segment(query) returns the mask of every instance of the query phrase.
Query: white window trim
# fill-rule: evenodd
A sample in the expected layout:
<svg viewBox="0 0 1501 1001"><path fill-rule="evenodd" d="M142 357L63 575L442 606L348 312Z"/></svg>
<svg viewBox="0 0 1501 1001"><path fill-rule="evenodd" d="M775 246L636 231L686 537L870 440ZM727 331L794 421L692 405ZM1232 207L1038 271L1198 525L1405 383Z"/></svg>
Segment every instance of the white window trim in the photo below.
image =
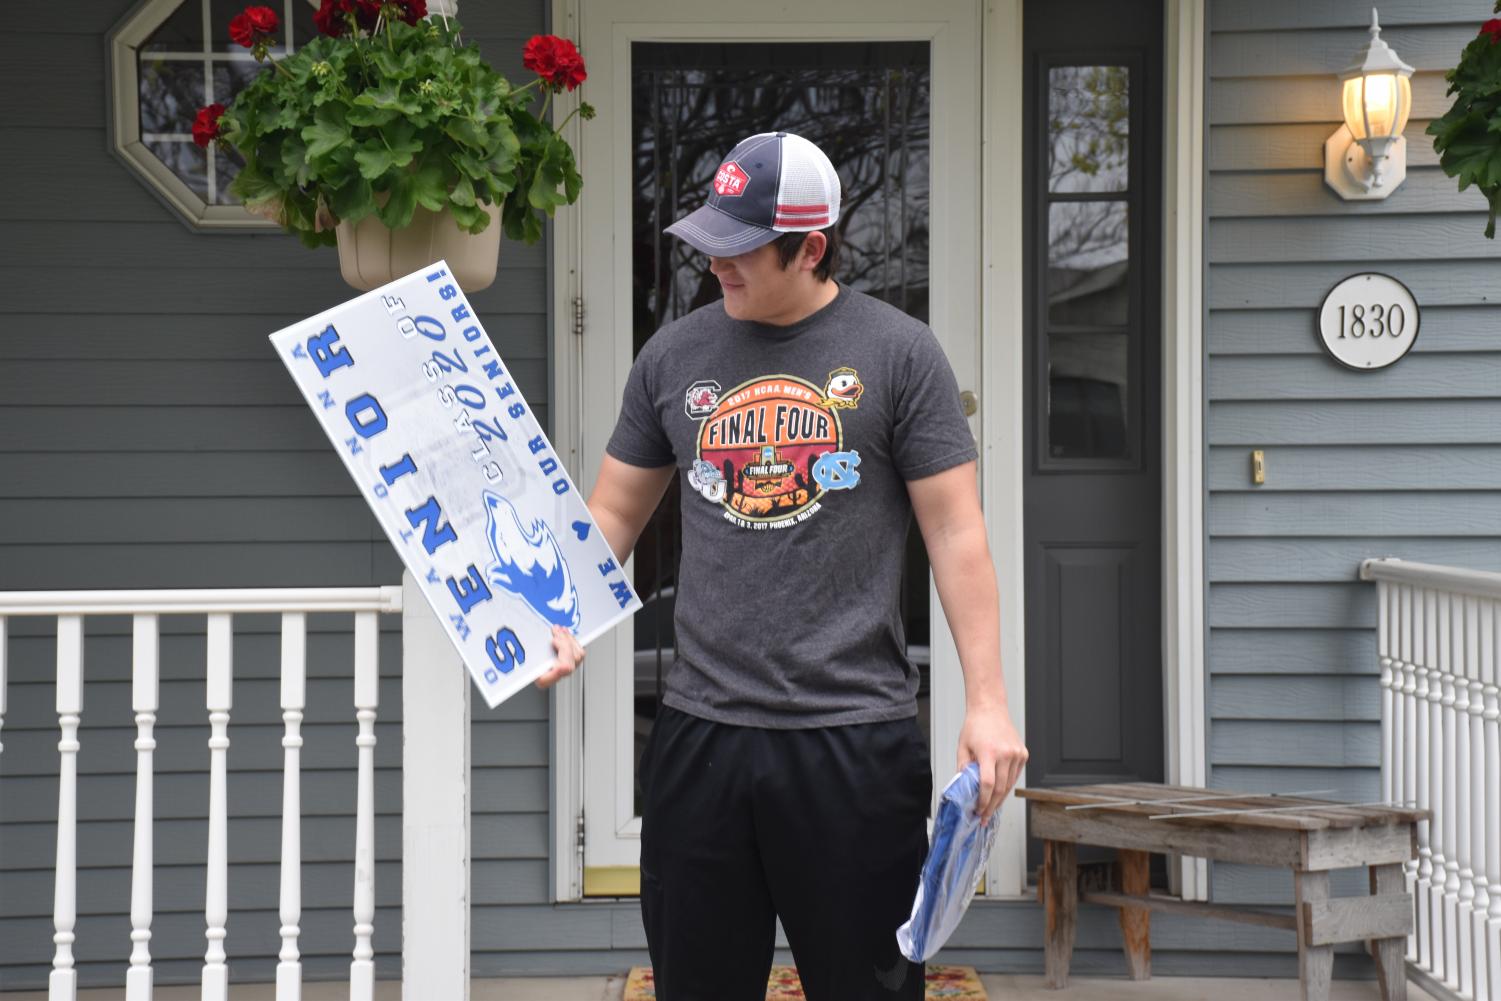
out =
<svg viewBox="0 0 1501 1001"><path fill-rule="evenodd" d="M1173 784L1207 784L1204 556L1203 294L1205 0L1166 0L1164 29L1165 93L1163 420L1163 636L1166 778ZM984 295L982 299L982 474L988 536L1001 586L1003 671L1015 721L1025 737L1022 476L1024 451L1022 437L1022 156L1022 0L993 0L985 6L982 96ZM583 796L582 684L556 686L552 704L552 886L556 900L581 900L582 845L577 828ZM566 453L576 482L584 482L578 435L582 422L583 374L579 345L570 322L581 290L578 262L584 240L578 212L560 212L554 242L555 373L552 387L555 441ZM1026 892L1026 852L1023 838L1001 836L987 870L986 897L1014 898ZM1208 868L1204 859L1180 857L1169 868L1170 888L1185 899L1208 900ZM572 38L578 35L578 0L554 0L554 31ZM1025 827L1024 810L1011 805L1001 813L1002 835ZM933 705L933 712L964 712L961 701ZM580 139L576 118L567 137L576 150ZM559 99L554 114L565 116L573 104Z"/></svg>
<svg viewBox="0 0 1501 1001"><path fill-rule="evenodd" d="M202 230L253 231L279 230L275 223L249 213L240 205L218 205L201 197L171 171L144 143L140 125L138 51L154 31L184 3L200 3L203 11L205 40L211 37L207 0L142 0L111 29L107 36L109 99L108 125L110 149L127 164L139 179L193 228ZM202 58L207 79L207 92L212 90L212 63L255 61L250 52L202 52L163 52L162 56ZM283 44L289 52L292 45L291 7L299 0L281 0ZM216 177L210 168L207 179L210 200L214 195ZM151 134L147 138L176 138L178 134ZM206 92L204 105L218 99Z"/></svg>

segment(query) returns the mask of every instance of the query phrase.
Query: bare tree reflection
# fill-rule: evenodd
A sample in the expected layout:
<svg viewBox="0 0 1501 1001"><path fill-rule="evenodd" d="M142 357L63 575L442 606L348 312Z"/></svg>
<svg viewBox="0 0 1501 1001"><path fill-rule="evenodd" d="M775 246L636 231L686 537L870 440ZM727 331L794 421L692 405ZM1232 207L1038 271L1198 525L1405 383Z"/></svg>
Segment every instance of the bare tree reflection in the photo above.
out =
<svg viewBox="0 0 1501 1001"><path fill-rule="evenodd" d="M1129 69L1119 66L1062 66L1049 69L1049 97L1048 190L1052 192L1125 191L1127 184L1129 149Z"/></svg>
<svg viewBox="0 0 1501 1001"><path fill-rule="evenodd" d="M819 145L836 165L842 183L842 211L837 227L845 243L838 279L926 320L928 275L929 79L926 45L834 43L814 45L737 45L730 60L719 45L636 45L633 97L637 347L662 324L721 295L703 254L660 232L672 220L701 205L722 156L746 135L773 130L791 131Z"/></svg>

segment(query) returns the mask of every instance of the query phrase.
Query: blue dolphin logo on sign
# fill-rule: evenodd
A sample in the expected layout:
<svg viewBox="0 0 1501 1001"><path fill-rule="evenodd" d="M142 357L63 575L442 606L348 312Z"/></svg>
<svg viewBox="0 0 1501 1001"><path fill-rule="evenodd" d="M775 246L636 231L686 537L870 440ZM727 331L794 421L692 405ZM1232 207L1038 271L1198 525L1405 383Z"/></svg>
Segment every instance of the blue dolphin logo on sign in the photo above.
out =
<svg viewBox="0 0 1501 1001"><path fill-rule="evenodd" d="M544 521L534 520L527 528L514 506L505 498L490 491L484 491L490 545L496 561L487 568L489 580L494 584L518 596L545 621L577 631L581 618L578 596L568 565L550 528Z"/></svg>

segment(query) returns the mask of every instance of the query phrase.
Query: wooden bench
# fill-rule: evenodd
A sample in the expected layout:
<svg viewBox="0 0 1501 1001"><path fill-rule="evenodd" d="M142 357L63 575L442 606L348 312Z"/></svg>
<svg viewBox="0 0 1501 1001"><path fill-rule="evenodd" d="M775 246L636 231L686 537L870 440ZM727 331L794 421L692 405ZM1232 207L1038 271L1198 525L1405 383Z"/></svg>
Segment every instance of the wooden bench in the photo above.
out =
<svg viewBox="0 0 1501 1001"><path fill-rule="evenodd" d="M1416 823L1431 816L1426 810L1348 805L1304 797L1273 796L1151 783L1123 783L1016 790L1028 803L1031 836L1044 840L1044 867L1038 890L1046 916L1045 962L1048 987L1066 987L1079 901L1118 907L1129 977L1136 981L1150 978L1149 920L1151 910L1225 919L1296 931L1301 1001L1325 1001L1329 996L1335 943L1365 940L1374 958L1383 1001L1406 1001L1405 940L1414 927L1413 899L1405 886L1403 863L1417 856ZM1296 913L1213 905L1149 892L1149 858L1155 852L1288 868L1294 873ZM1116 848L1120 873L1120 892L1079 890L1076 847L1079 843ZM1369 867L1370 896L1330 898L1329 869Z"/></svg>

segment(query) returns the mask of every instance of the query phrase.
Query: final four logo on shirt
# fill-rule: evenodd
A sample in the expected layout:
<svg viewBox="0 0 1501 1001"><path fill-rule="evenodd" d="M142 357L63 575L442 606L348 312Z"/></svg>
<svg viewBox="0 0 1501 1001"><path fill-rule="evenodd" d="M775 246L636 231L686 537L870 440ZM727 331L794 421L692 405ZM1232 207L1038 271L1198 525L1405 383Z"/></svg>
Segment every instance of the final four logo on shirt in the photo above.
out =
<svg viewBox="0 0 1501 1001"><path fill-rule="evenodd" d="M720 396L710 412L702 418L697 441L697 457L690 470L689 483L703 498L723 506L727 520L746 528L782 528L804 520L816 512L826 491L851 489L859 483L859 452L845 449L840 410L852 408L861 388L853 369L837 369L824 389L799 377L783 375L757 377ZM694 389L711 384L706 380L690 386L686 408L693 417Z"/></svg>

